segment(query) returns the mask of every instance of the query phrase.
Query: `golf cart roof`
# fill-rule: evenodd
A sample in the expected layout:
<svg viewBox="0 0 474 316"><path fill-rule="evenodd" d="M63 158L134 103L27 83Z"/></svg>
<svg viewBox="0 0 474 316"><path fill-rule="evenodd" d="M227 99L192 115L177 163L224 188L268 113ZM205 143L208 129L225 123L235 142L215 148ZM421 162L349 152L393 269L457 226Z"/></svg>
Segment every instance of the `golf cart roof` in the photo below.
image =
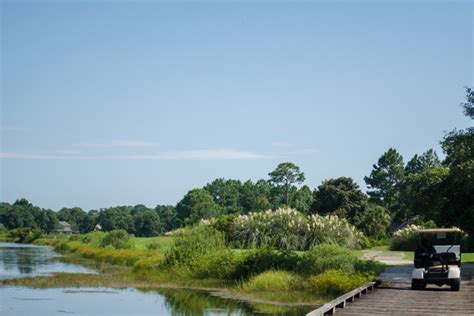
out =
<svg viewBox="0 0 474 316"><path fill-rule="evenodd" d="M421 229L416 230L421 233L461 233L462 231L458 228L452 227L454 228L435 228Z"/></svg>

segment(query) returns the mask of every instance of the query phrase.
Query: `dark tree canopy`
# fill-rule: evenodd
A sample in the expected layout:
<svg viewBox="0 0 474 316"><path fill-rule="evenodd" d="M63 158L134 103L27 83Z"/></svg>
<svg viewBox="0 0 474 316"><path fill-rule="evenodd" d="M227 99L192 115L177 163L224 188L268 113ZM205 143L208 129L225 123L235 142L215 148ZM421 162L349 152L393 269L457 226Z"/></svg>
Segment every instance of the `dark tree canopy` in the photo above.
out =
<svg viewBox="0 0 474 316"><path fill-rule="evenodd" d="M148 209L148 208L135 214L134 219L135 230L135 234L140 237L150 237L157 236L161 233L163 228L158 215L153 209Z"/></svg>
<svg viewBox="0 0 474 316"><path fill-rule="evenodd" d="M441 162L438 157L437 153L433 149L429 149L429 150L420 155L416 154L414 156L405 166L405 174L408 175L421 172L428 169L437 168L441 166Z"/></svg>
<svg viewBox="0 0 474 316"><path fill-rule="evenodd" d="M370 197L370 200L375 203L383 206L388 209L392 216L397 216L399 197L399 186L404 177L405 170L404 168L403 158L395 149L391 148L379 158L377 164L373 164L373 169L370 175L364 178L369 190L367 192Z"/></svg>
<svg viewBox="0 0 474 316"><path fill-rule="evenodd" d="M104 209L100 211L98 219L98 223L101 225L103 230L108 231L117 230L121 229L125 230L129 233L134 233L134 222L132 217L131 212L132 207L128 206L118 206Z"/></svg>
<svg viewBox="0 0 474 316"><path fill-rule="evenodd" d="M231 179L227 180L220 178L208 184L203 188L211 194L214 200L219 206L223 214L232 214L236 213L239 214L243 212L243 208L240 202L241 197L242 183L238 180L233 180Z"/></svg>
<svg viewBox="0 0 474 316"><path fill-rule="evenodd" d="M191 224L197 223L201 219L208 219L218 215L219 213L219 206L215 203L211 194L207 191L203 189L193 189L188 192L181 201L177 204L176 209L178 217L182 223Z"/></svg>
<svg viewBox="0 0 474 316"><path fill-rule="evenodd" d="M360 190L359 186L354 182L352 178L346 177L340 177L333 179L325 180L314 192L314 201L311 209L312 213L327 214L333 214L347 219L356 226L359 226L361 222L361 216L367 206L367 198L364 193Z"/></svg>

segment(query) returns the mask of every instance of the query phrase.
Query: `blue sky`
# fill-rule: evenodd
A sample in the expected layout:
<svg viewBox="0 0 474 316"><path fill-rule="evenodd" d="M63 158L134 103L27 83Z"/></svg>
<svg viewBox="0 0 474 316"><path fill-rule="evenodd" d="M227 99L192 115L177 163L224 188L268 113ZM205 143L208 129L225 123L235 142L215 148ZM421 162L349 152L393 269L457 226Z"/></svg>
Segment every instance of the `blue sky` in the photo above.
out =
<svg viewBox="0 0 474 316"><path fill-rule="evenodd" d="M0 146L1 200L11 202L22 196L43 207L58 209L63 206L78 206L88 209L127 204L174 204L191 188L200 187L218 177L256 180L265 177L279 162L292 161L301 167L312 189L330 177L351 176L364 188L363 179L381 154L390 147L395 147L407 159L432 147L440 153L439 141L447 131L468 126L470 122L461 113L460 103L464 100L464 85L472 85L473 63L473 6L471 1L379 1L249 2L113 1L5 1L1 3L1 142Z"/></svg>

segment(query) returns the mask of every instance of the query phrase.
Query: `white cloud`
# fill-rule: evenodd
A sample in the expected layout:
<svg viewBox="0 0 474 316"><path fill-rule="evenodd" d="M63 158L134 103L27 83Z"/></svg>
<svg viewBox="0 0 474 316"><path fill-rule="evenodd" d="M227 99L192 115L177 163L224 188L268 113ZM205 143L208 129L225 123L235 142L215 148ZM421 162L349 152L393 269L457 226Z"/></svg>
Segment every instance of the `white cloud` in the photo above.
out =
<svg viewBox="0 0 474 316"><path fill-rule="evenodd" d="M7 159L30 160L262 160L275 158L274 156L262 153L232 149L200 149L196 150L170 151L148 155L136 154L138 155L88 155L66 154L38 154L11 152L0 152L0 159Z"/></svg>
<svg viewBox="0 0 474 316"><path fill-rule="evenodd" d="M158 144L153 142L141 140L112 140L112 141L100 143L92 142L73 144L74 147L87 148L101 148L122 147L148 147L157 146Z"/></svg>

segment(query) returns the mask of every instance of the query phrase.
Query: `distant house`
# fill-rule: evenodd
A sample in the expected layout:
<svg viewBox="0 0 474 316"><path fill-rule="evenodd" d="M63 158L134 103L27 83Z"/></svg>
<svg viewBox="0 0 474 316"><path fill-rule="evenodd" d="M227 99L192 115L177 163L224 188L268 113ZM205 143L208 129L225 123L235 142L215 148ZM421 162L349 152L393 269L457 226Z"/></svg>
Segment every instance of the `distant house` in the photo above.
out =
<svg viewBox="0 0 474 316"><path fill-rule="evenodd" d="M72 232L71 225L68 223L64 221L59 221L59 226L57 230L57 232L61 234L65 234L69 235L73 233Z"/></svg>
<svg viewBox="0 0 474 316"><path fill-rule="evenodd" d="M94 228L94 231L101 231L102 230L102 226L100 224L96 224Z"/></svg>

